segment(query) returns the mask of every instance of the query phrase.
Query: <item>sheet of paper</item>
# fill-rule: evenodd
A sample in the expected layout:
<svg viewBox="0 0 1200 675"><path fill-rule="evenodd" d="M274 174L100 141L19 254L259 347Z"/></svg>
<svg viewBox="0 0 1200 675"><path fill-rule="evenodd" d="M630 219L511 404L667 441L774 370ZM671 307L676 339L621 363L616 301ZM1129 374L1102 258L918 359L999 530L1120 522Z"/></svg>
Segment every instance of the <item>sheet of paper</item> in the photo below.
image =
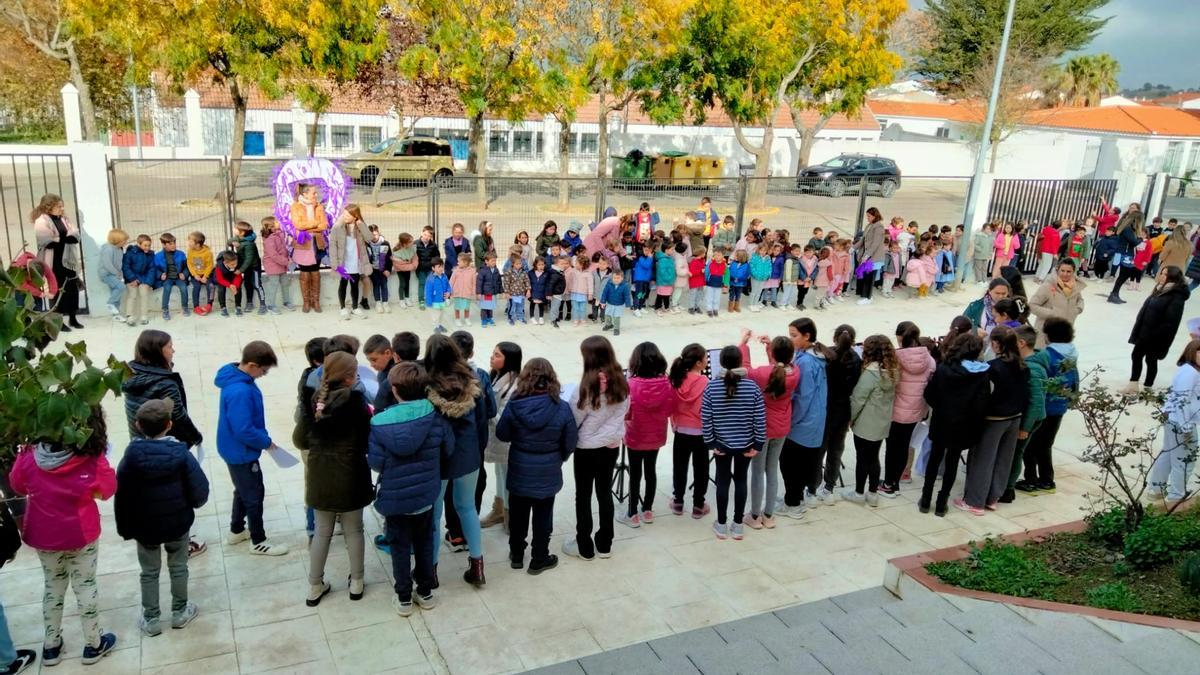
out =
<svg viewBox="0 0 1200 675"><path fill-rule="evenodd" d="M203 465L206 455L205 447L201 444L197 444L194 448L195 454L196 459L199 464Z"/></svg>
<svg viewBox="0 0 1200 675"><path fill-rule="evenodd" d="M277 446L267 450L267 453L279 468L289 468L296 465L300 462L299 458L281 447Z"/></svg>

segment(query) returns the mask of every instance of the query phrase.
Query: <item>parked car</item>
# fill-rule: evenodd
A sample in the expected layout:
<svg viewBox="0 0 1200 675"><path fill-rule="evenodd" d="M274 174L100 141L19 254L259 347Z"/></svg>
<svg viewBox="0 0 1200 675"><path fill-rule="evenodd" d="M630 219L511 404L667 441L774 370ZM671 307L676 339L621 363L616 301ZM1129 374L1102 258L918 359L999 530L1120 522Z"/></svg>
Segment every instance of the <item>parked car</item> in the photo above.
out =
<svg viewBox="0 0 1200 675"><path fill-rule="evenodd" d="M854 154L843 154L820 164L807 167L801 171L797 181L797 188L802 191L824 192L833 197L840 197L848 190L857 192L864 180L867 190L876 189L883 198L890 198L901 185L901 173L894 161L883 157Z"/></svg>
<svg viewBox="0 0 1200 675"><path fill-rule="evenodd" d="M344 161L343 169L352 180L361 185L373 185L381 172L385 180L426 180L447 178L455 175L450 143L446 140L427 136L407 136L409 137L385 139L368 150L349 155Z"/></svg>

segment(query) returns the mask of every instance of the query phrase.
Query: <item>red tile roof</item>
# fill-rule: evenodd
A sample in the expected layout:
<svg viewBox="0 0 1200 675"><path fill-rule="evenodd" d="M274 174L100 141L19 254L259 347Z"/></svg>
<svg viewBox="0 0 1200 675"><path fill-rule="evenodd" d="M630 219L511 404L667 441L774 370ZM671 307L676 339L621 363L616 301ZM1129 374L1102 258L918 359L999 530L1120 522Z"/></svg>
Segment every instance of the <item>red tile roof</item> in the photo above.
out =
<svg viewBox="0 0 1200 675"><path fill-rule="evenodd" d="M1178 109L1150 106L1111 106L1107 107L1061 108L1033 111L1027 117L1025 123L1032 126L1082 130L1136 135L1200 137L1200 118Z"/></svg>
<svg viewBox="0 0 1200 675"><path fill-rule="evenodd" d="M952 103L930 102L916 102L878 99L869 101L868 105L875 117L904 117L937 119L967 123L983 123L986 111L982 104L972 102L956 102Z"/></svg>
<svg viewBox="0 0 1200 675"><path fill-rule="evenodd" d="M1180 92L1175 94L1146 101L1147 105L1156 105L1166 107L1180 107L1183 103L1195 100L1200 99L1200 92Z"/></svg>

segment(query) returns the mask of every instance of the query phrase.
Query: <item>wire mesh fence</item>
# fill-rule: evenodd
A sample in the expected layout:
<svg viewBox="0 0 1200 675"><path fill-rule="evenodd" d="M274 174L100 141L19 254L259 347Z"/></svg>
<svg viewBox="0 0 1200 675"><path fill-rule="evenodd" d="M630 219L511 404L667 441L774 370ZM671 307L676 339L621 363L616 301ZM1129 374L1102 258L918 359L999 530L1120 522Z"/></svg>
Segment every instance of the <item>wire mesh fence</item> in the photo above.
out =
<svg viewBox="0 0 1200 675"><path fill-rule="evenodd" d="M1178 177L1172 176L1167 178L1160 211L1164 218L1176 218L1181 222L1188 221L1194 223L1200 222L1200 176L1186 177Z"/></svg>
<svg viewBox="0 0 1200 675"><path fill-rule="evenodd" d="M10 261L24 250L35 252L37 247L31 214L44 194L55 194L63 198L66 214L78 224L80 220L78 215L72 158L68 155L26 154L7 154L0 157L0 220L4 225L5 258Z"/></svg>
<svg viewBox="0 0 1200 675"><path fill-rule="evenodd" d="M203 232L210 245L220 249L230 236L229 205L225 162L219 159L130 160L111 160L109 164L114 223L134 237L145 233L156 240L161 233L169 232L182 242L193 231Z"/></svg>

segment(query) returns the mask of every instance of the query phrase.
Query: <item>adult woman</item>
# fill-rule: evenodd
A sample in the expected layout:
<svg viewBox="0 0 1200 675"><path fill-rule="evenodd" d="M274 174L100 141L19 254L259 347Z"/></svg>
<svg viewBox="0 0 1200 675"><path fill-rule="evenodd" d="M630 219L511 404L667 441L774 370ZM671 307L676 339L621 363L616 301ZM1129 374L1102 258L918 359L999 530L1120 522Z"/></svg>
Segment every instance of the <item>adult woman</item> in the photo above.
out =
<svg viewBox="0 0 1200 675"><path fill-rule="evenodd" d="M926 346L921 343L919 328L913 322L903 321L896 327L896 339L899 347L895 352L895 358L898 368L890 426L886 441L883 480L878 490L881 495L892 499L898 495L900 480L908 461L912 436L917 423L925 418L928 408L923 397L925 388L936 367L936 363Z"/></svg>
<svg viewBox="0 0 1200 675"><path fill-rule="evenodd" d="M1073 258L1063 258L1058 262L1056 276L1042 285L1034 295L1029 304L1029 310L1038 320L1035 326L1039 326L1051 317L1058 317L1073 325L1075 320L1085 307L1082 292L1087 285L1076 277L1076 264ZM1045 347L1045 339L1039 330L1039 347Z"/></svg>
<svg viewBox="0 0 1200 675"><path fill-rule="evenodd" d="M1156 278L1156 287L1140 309L1128 341L1134 346L1131 357L1132 369L1129 383L1122 393L1136 394L1144 360L1146 368L1145 387L1152 387L1157 374L1158 362L1166 356L1180 325L1184 306L1190 294L1185 284L1181 270L1175 266L1162 268Z"/></svg>
<svg viewBox="0 0 1200 675"><path fill-rule="evenodd" d="M993 270L993 278L999 278L1001 268L1009 265L1012 260L1016 257L1021 246L1021 240L1013 224L1005 222L1001 227L1000 231L996 234L993 244L995 251L995 262Z"/></svg>
<svg viewBox="0 0 1200 675"><path fill-rule="evenodd" d="M860 297L858 305L870 304L876 276L885 263L886 245L886 234L882 216L877 207L869 207L866 212L866 223L863 231L855 243L855 249L857 253L857 264L856 271L862 272L858 275L857 292ZM865 266L870 263L869 272Z"/></svg>
<svg viewBox="0 0 1200 675"><path fill-rule="evenodd" d="M971 302L963 312L963 316L970 320L973 327L979 331L980 336L985 338L997 324L992 310L996 303L1009 297L1011 293L1011 288L1008 282L1000 278L994 278L988 283L988 287L983 297Z"/></svg>
<svg viewBox="0 0 1200 675"><path fill-rule="evenodd" d="M351 601L361 599L364 592L364 561L363 508L373 501L374 493L367 455L371 413L366 397L355 385L358 375L355 357L344 352L336 352L325 356L321 384L313 399L313 421L309 433L309 448L305 468L305 502L315 513L315 533L310 543L309 591L306 600L308 606L316 606L331 588L323 576L335 522L340 520L349 559L349 593Z"/></svg>
<svg viewBox="0 0 1200 675"><path fill-rule="evenodd" d="M1143 240L1143 216L1140 211L1129 209L1122 215L1116 226L1116 251L1111 262L1111 266L1117 269L1117 277L1107 301L1114 304L1122 304L1126 302L1120 298L1119 293L1121 288L1125 282L1136 275L1137 271L1133 265L1133 257L1135 249Z"/></svg>
<svg viewBox="0 0 1200 675"><path fill-rule="evenodd" d="M589 255L607 249L609 242L621 242L622 226L628 221L615 215L603 218L587 235L583 241L583 245Z"/></svg>
<svg viewBox="0 0 1200 675"><path fill-rule="evenodd" d="M337 224L330 233L329 242L329 251L330 265L340 276L338 291L341 318L348 320L351 313L355 316L365 316L359 305L359 295L360 281L364 276L369 277L372 267L368 257L366 246L367 237L360 209L357 204L347 204L337 219ZM346 307L346 296L348 286L351 298L350 309Z"/></svg>
<svg viewBox="0 0 1200 675"><path fill-rule="evenodd" d="M173 402L171 435L190 447L202 445L203 437L189 416L187 408L187 399L181 375L173 371L174 348L171 335L159 330L150 329L142 331L135 344L134 359L127 364L132 373L121 385L130 437L137 438L141 436L134 423L137 409L148 400L168 398ZM199 555L206 550L205 542L193 536L189 542L189 556Z"/></svg>
<svg viewBox="0 0 1200 675"><path fill-rule="evenodd" d="M64 202L57 194L45 194L31 215L38 249L38 257L53 273L58 283L58 293L51 299L51 309L68 318L61 330L68 331L84 327L77 319L82 268L79 243L79 230L64 213Z"/></svg>
<svg viewBox="0 0 1200 675"><path fill-rule="evenodd" d="M1149 486L1148 493L1153 500L1166 498L1170 504L1176 504L1188 495L1187 482L1193 472L1198 452L1196 434L1197 423L1200 419L1200 340L1193 339L1186 346L1178 362L1179 369L1173 380L1163 407L1165 415L1163 451L1155 460L1148 478Z"/></svg>
<svg viewBox="0 0 1200 675"><path fill-rule="evenodd" d="M1189 236L1187 223L1176 225L1164 243L1159 258L1159 267L1175 266L1183 270L1187 269L1192 246Z"/></svg>
<svg viewBox="0 0 1200 675"><path fill-rule="evenodd" d="M498 440L495 435L495 418L488 420L490 441L484 451L484 461L494 463L495 489L496 493L490 513L481 519L480 526L485 529L502 522L505 533L509 531L509 507L506 480L509 444ZM523 361L522 348L514 342L503 341L496 344L490 359L490 368L489 377L495 393L498 418L513 392Z"/></svg>
<svg viewBox="0 0 1200 675"><path fill-rule="evenodd" d="M297 188L297 199L290 208L290 219L297 234L292 241L292 256L299 269L299 276L304 312L313 311L320 313L320 260L327 247L327 234L330 224L329 217L319 199L316 185L301 183Z"/></svg>
<svg viewBox="0 0 1200 675"><path fill-rule="evenodd" d="M478 270L483 269L485 258L488 253L496 253L495 245L493 236L494 224L486 220L481 222L478 229L471 234L471 245L475 269Z"/></svg>
<svg viewBox="0 0 1200 675"><path fill-rule="evenodd" d="M469 553L469 568L464 575L464 580L473 585L485 584L483 557L479 518L474 501L481 460L479 429L477 417L482 411L477 410L477 399L481 392L480 383L455 342L447 336L436 334L429 337L426 343L424 365L430 377L429 399L433 406L450 424L453 435L454 451L442 467L441 491L434 505L433 557L434 561L435 587L441 523L446 487L453 480L453 507L460 519L463 535L467 542Z"/></svg>

